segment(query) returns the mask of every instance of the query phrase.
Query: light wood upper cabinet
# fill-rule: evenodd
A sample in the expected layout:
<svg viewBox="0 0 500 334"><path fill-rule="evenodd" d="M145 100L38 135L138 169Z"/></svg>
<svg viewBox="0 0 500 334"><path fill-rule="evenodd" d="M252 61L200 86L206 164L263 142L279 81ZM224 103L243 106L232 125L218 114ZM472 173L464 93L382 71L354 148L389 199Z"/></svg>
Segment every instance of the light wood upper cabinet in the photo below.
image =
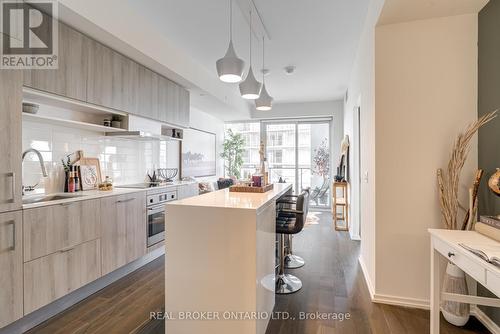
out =
<svg viewBox="0 0 500 334"><path fill-rule="evenodd" d="M158 103L159 115L158 119L162 121L173 125L177 125L185 127L189 127L189 92L175 83L165 78L160 76L158 87Z"/></svg>
<svg viewBox="0 0 500 334"><path fill-rule="evenodd" d="M190 95L189 91L181 87L179 93L179 103L178 110L179 118L179 122L178 124L182 126L188 127L190 123Z"/></svg>
<svg viewBox="0 0 500 334"><path fill-rule="evenodd" d="M24 261L26 262L52 253L70 248L93 239L99 238L100 234L101 219L100 212L100 199L81 201L61 204L30 209L23 211Z"/></svg>
<svg viewBox="0 0 500 334"><path fill-rule="evenodd" d="M104 45L82 34L63 23L59 23L59 68L55 70L24 70L24 85L32 88L110 108L176 125L185 127L189 126L189 92L175 83Z"/></svg>
<svg viewBox="0 0 500 334"><path fill-rule="evenodd" d="M90 43L88 62L87 102L115 109L132 113L137 113L139 105L138 97L139 79L139 65L131 60L96 41Z"/></svg>
<svg viewBox="0 0 500 334"><path fill-rule="evenodd" d="M59 21L58 46L58 69L50 69L44 70L38 69L28 70L24 70L24 85L30 87L55 94L83 101L87 100L88 52L91 41L88 37L60 22Z"/></svg>
<svg viewBox="0 0 500 334"><path fill-rule="evenodd" d="M0 171L0 212L12 211L21 209L22 205L21 192L21 165L22 143L22 125L21 121L22 113L22 70L0 70Z"/></svg>
<svg viewBox="0 0 500 334"><path fill-rule="evenodd" d="M158 82L159 76L154 72L143 66L139 66L139 89L138 91L139 107L136 113L141 116L146 117L153 119L159 119L158 107Z"/></svg>
<svg viewBox="0 0 500 334"><path fill-rule="evenodd" d="M0 311L0 328L1 328L23 316L23 288L22 283L23 271L22 248L22 215L21 211L0 214Z"/></svg>
<svg viewBox="0 0 500 334"><path fill-rule="evenodd" d="M158 108L158 120L165 122L168 122L169 117L168 112L169 114L169 86L171 82L167 79L159 75L158 86L158 98L157 102Z"/></svg>
<svg viewBox="0 0 500 334"><path fill-rule="evenodd" d="M39 258L24 264L24 313L25 315L97 279L101 276L101 271L100 240L96 239L68 249L59 251L50 255Z"/></svg>
<svg viewBox="0 0 500 334"><path fill-rule="evenodd" d="M105 198L101 200L101 211L102 273L104 275L146 254L146 213L145 208L146 204L145 193L139 192L124 195Z"/></svg>

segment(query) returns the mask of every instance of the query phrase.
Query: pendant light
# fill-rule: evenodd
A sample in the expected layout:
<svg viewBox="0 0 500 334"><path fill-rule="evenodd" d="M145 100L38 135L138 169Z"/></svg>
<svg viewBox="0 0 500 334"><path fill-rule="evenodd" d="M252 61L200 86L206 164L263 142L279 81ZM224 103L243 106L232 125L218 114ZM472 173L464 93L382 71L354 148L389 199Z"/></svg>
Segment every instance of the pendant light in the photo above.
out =
<svg viewBox="0 0 500 334"><path fill-rule="evenodd" d="M232 37L232 0L230 0L230 39L228 48L226 53L224 57L216 61L216 66L218 75L221 81L229 83L236 83L241 81L243 75L245 64L243 60L237 57L233 46Z"/></svg>
<svg viewBox="0 0 500 334"><path fill-rule="evenodd" d="M252 11L250 11L250 32L249 36L250 48L250 65L249 70L247 76L245 80L239 84L239 87L242 98L247 99L254 100L258 98L262 87L261 83L257 81L253 73L252 66Z"/></svg>
<svg viewBox="0 0 500 334"><path fill-rule="evenodd" d="M268 111L272 109L272 103L273 99L269 94L265 86L265 76L263 72L263 82L261 92L259 98L255 100L256 109L260 111ZM263 68L265 68L265 52L264 37L262 38L263 42Z"/></svg>

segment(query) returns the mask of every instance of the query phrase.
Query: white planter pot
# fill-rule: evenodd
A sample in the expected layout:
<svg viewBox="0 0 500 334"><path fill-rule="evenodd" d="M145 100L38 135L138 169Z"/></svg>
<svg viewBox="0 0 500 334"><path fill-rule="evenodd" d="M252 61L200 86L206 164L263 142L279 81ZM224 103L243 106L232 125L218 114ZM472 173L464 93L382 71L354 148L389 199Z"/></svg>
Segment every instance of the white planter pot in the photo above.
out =
<svg viewBox="0 0 500 334"><path fill-rule="evenodd" d="M464 326L470 318L470 305L466 303L462 303L451 301L441 301L441 310L445 319L450 323L456 326ZM448 263L443 284L443 292L468 295L468 290L464 272L453 263Z"/></svg>

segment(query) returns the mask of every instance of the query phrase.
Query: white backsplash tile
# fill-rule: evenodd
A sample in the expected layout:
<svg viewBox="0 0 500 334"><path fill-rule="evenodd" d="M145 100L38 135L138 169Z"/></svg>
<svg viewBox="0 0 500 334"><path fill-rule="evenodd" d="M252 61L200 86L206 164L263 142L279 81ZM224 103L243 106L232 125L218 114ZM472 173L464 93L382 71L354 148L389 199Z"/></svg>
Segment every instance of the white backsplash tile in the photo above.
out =
<svg viewBox="0 0 500 334"><path fill-rule="evenodd" d="M105 137L101 134L82 130L47 124L41 124L30 121L23 121L23 151L29 148L34 148L40 151L45 161L45 165L49 174L49 178L43 178L36 156L32 154L27 155L23 167L23 185L30 185L39 184L38 188L44 188L46 193L59 192L63 190L64 182L64 174L60 159L66 159L67 155L82 149L85 157L96 157L100 159L103 179L106 175L112 177L115 185L143 182L146 178L146 173L154 168L179 167L179 143L158 141L147 142Z"/></svg>

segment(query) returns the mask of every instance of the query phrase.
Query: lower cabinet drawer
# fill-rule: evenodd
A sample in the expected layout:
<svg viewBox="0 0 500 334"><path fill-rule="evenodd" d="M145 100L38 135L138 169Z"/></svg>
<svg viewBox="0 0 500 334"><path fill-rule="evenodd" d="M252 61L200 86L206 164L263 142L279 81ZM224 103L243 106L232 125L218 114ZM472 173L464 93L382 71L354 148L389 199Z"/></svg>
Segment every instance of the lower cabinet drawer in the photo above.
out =
<svg viewBox="0 0 500 334"><path fill-rule="evenodd" d="M435 249L439 251L442 255L455 264L470 276L480 283L485 285L486 281L486 272L483 266L474 261L470 259L463 253L468 251L460 247L460 249L453 247L446 243L438 239L433 239ZM450 254L453 254L450 258Z"/></svg>
<svg viewBox="0 0 500 334"><path fill-rule="evenodd" d="M69 249L62 250L50 255L39 258L24 264L24 313L25 315L95 280L101 276L101 266L100 243L100 239L95 239Z"/></svg>

